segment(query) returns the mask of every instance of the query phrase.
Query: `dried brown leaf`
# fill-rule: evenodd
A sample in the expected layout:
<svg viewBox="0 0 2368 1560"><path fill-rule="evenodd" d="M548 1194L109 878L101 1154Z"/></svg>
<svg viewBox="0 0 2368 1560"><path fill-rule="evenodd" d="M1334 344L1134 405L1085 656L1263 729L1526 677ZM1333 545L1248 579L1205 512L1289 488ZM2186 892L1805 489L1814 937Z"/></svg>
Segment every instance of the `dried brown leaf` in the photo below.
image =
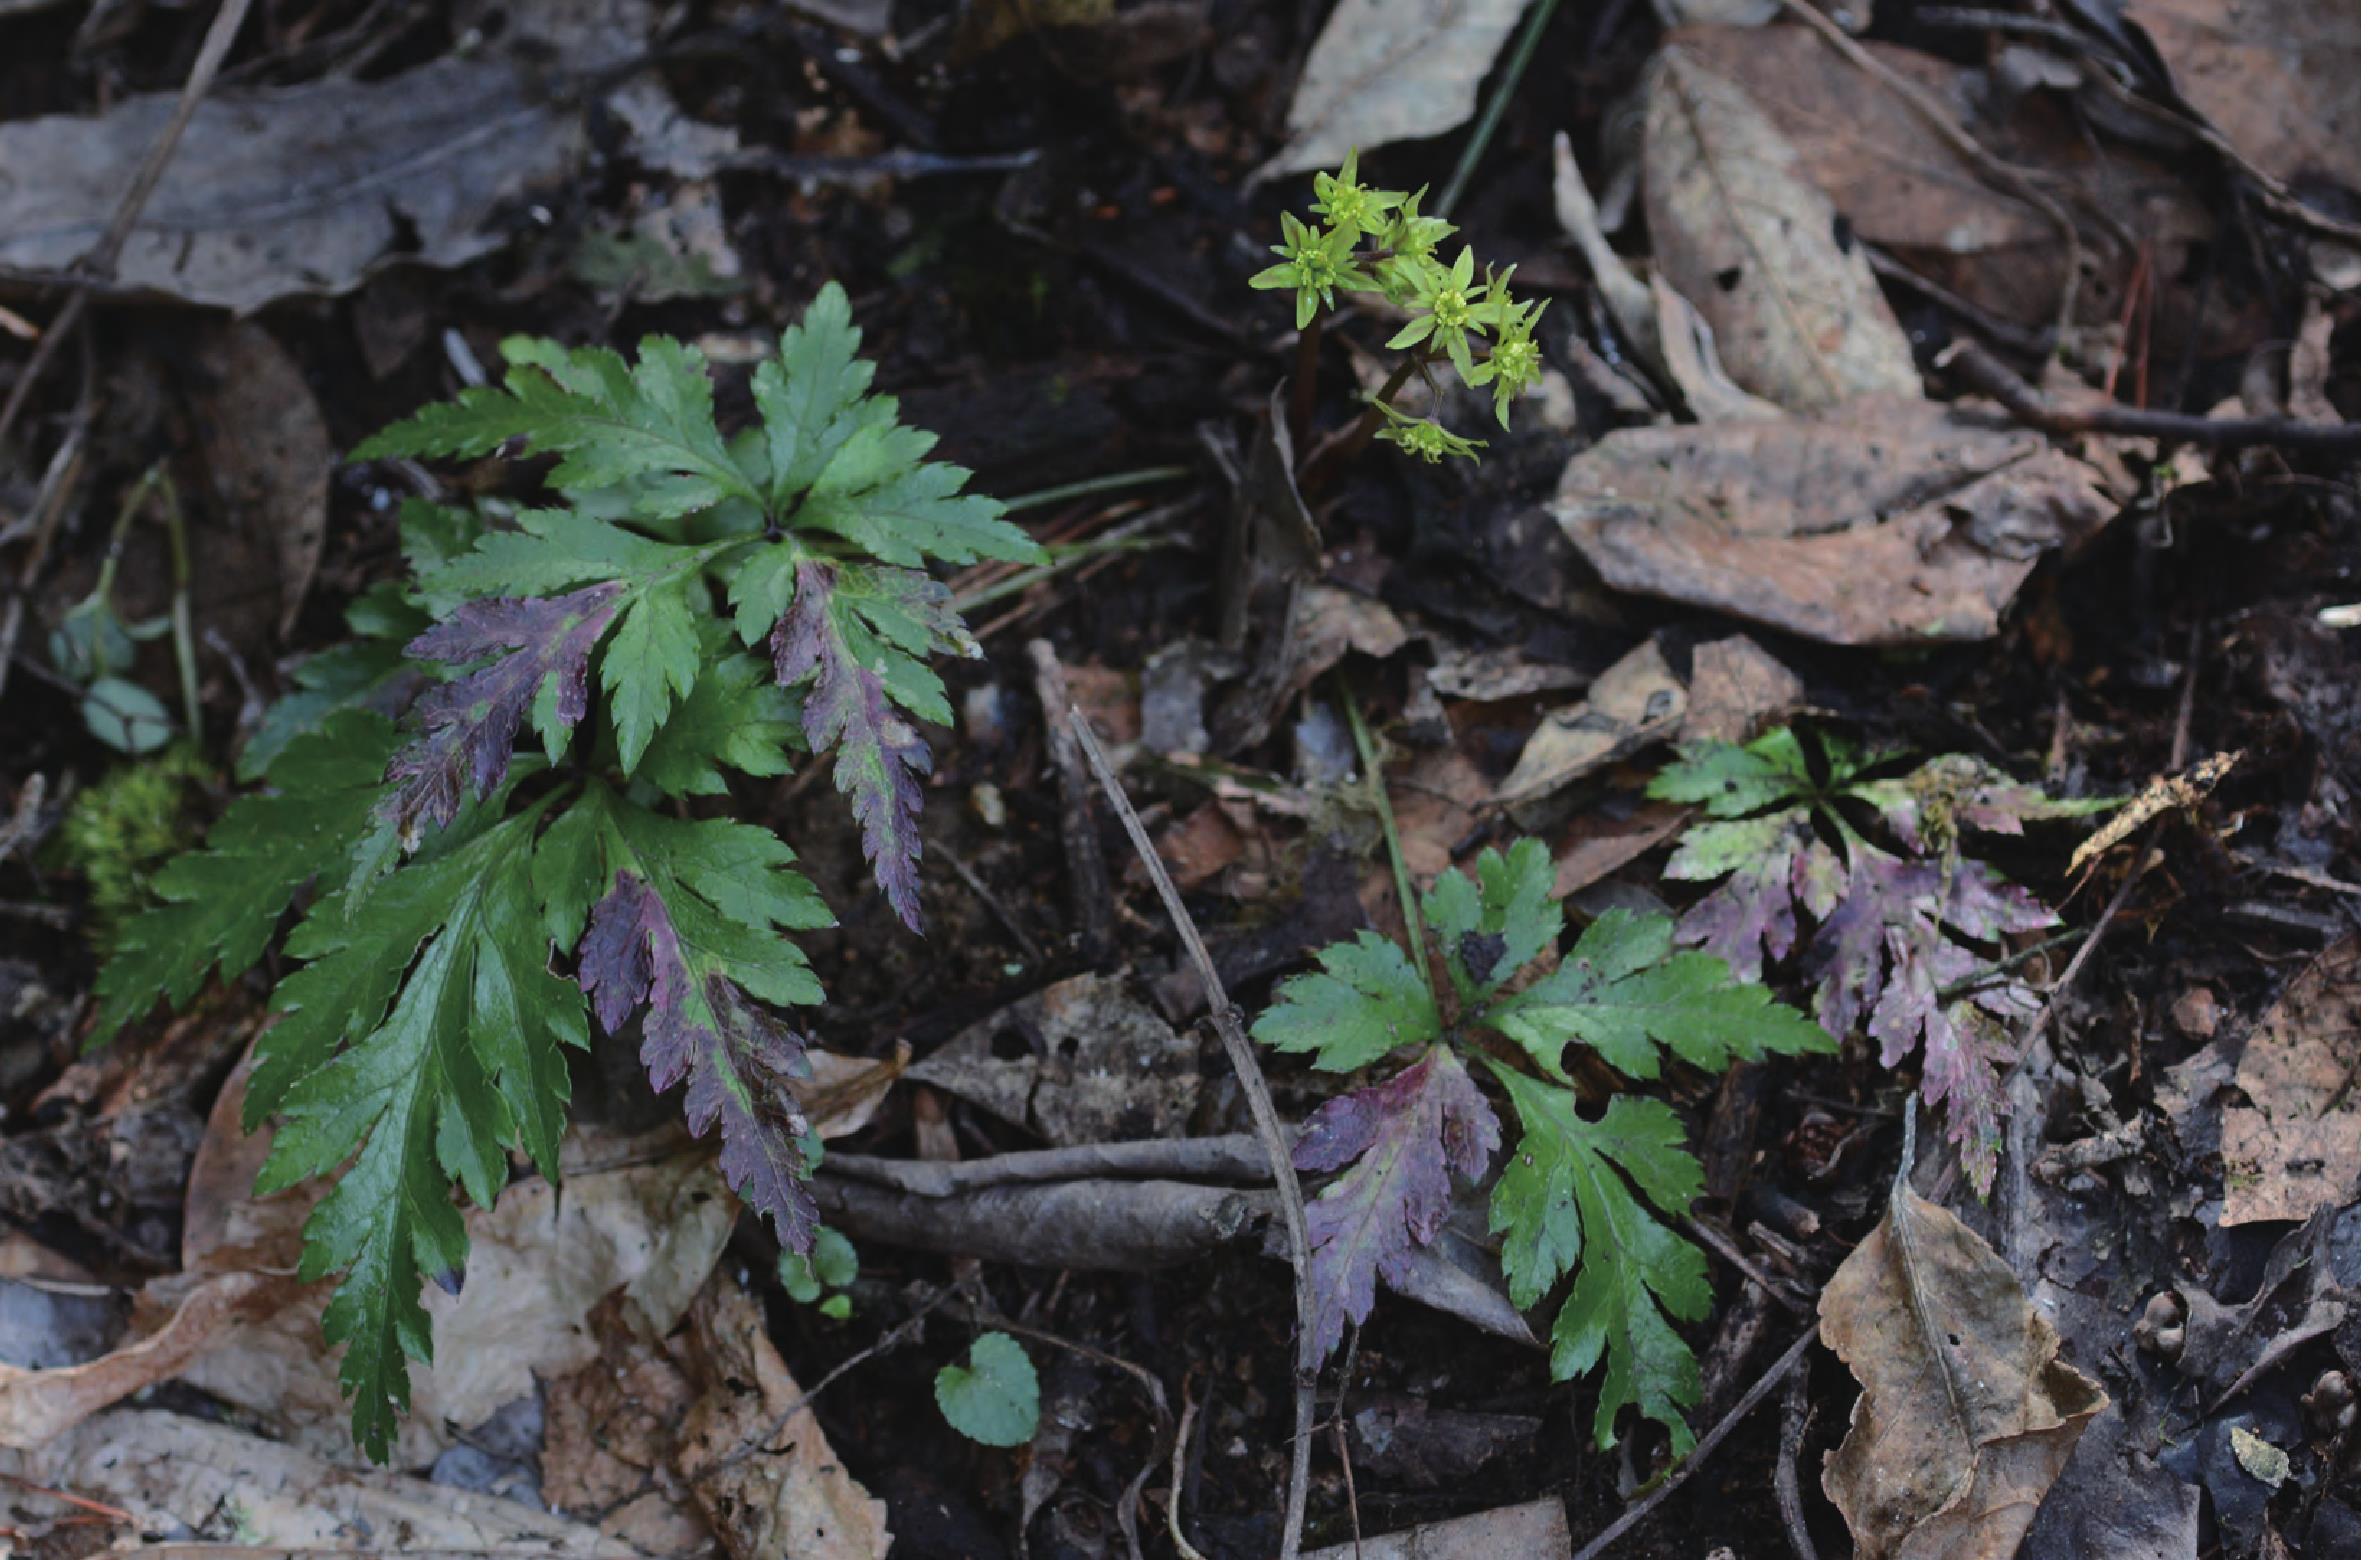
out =
<svg viewBox="0 0 2368 1560"><path fill-rule="evenodd" d="M501 214L522 208L527 192L561 180L575 165L582 137L576 112L531 88L522 72L502 59L455 55L375 82L333 77L296 86L210 95L198 104L167 177L133 228L116 270L119 286L246 313L283 296L347 292L383 263L457 266L499 247ZM128 96L101 117L46 116L0 127L0 274L37 278L61 275L97 240L119 201L123 178L155 141L180 93Z"/></svg>
<svg viewBox="0 0 2368 1560"><path fill-rule="evenodd" d="M336 457L324 419L297 364L261 326L235 321L207 337L194 359L196 429L217 500L231 523L257 536L278 562L279 632L284 639L292 629L319 564L325 536L329 480Z"/></svg>
<svg viewBox="0 0 2368 1560"><path fill-rule="evenodd" d="M2113 517L2086 469L2033 434L1989 426L1924 401L1878 399L1855 403L1830 419L1618 430L1578 455L1565 470L1552 511L1589 563L1615 588L1701 606L1825 642L1866 646L1987 638L2042 551L2079 545Z"/></svg>
<svg viewBox="0 0 2368 1560"><path fill-rule="evenodd" d="M1697 647L1694 651L1686 714L1679 733L1680 742L1716 741L1739 744L1748 741L1779 719L1799 708L1807 695L1800 677L1746 636L1737 635Z"/></svg>
<svg viewBox="0 0 2368 1560"><path fill-rule="evenodd" d="M2226 1174L2226 1194L2219 1222L2224 1226L2266 1221L2303 1220L2322 1205L2340 1205L2358 1197L2360 1182L2359 1103L2361 997L2357 935L2329 948L2290 984L2247 1039L2234 1078L2250 1103L2227 1105L2221 1115L2221 1154Z"/></svg>
<svg viewBox="0 0 2368 1560"><path fill-rule="evenodd" d="M1843 245L1832 205L1806 176L1790 143L1745 92L1674 45L1658 55L1649 78L1644 157L1646 213L1658 262L1671 284L1702 312L1716 337L1719 358L1742 388L1795 412L1823 412L1864 394L1919 396L1923 385L1911 352L1863 252Z"/></svg>
<svg viewBox="0 0 2368 1560"><path fill-rule="evenodd" d="M1128 990L1125 980L1086 973L1051 985L973 1024L909 1071L914 1080L935 1085L1059 1146L1183 1133L1200 1092L1199 1047Z"/></svg>
<svg viewBox="0 0 2368 1560"><path fill-rule="evenodd" d="M2099 1386L2062 1358L2055 1329L2027 1302L2011 1268L1957 1217L1912 1192L1902 1179L1893 1189L1885 1218L1835 1272L1818 1304L1823 1341L1847 1363L1863 1389L1843 1444L1827 1459L1822 1487L1845 1516L1862 1560L2010 1560L2088 1422L2109 1401Z"/></svg>
<svg viewBox="0 0 2368 1560"><path fill-rule="evenodd" d="M1508 805L1534 800L1676 731L1687 711L1687 691L1650 640L1628 653L1596 679L1584 700L1549 713L1529 738L1514 769L1498 789L1497 800Z"/></svg>
<svg viewBox="0 0 2368 1560"><path fill-rule="evenodd" d="M1525 6L1524 0L1342 0L1333 9L1310 55L1289 110L1287 144L1254 175L1259 182L1292 172L1338 166L1349 152L1439 134L1464 122L1474 111L1479 86Z"/></svg>
<svg viewBox="0 0 2368 1560"><path fill-rule="evenodd" d="M2283 181L2315 177L2352 190L2360 188L2360 7L2351 0L2131 0L2124 15L2151 36L2185 98L2215 124L2246 159Z"/></svg>
<svg viewBox="0 0 2368 1560"><path fill-rule="evenodd" d="M235 1428L160 1411L119 1409L90 1420L32 1452L0 1452L0 1473L11 1487L0 1501L0 1520L15 1530L72 1513L49 1492L63 1490L131 1513L122 1553L338 1556L503 1556L518 1560L633 1560L635 1552L592 1529L515 1501L378 1470L364 1472ZM176 1535L178 1543L142 1545L136 1535Z"/></svg>
<svg viewBox="0 0 2368 1560"><path fill-rule="evenodd" d="M767 1335L762 1306L725 1275L717 1272L691 1308L689 1366L702 1392L683 1422L674 1466L731 1560L881 1560L890 1548L886 1509L846 1472L811 1412L789 1413L805 1396Z"/></svg>

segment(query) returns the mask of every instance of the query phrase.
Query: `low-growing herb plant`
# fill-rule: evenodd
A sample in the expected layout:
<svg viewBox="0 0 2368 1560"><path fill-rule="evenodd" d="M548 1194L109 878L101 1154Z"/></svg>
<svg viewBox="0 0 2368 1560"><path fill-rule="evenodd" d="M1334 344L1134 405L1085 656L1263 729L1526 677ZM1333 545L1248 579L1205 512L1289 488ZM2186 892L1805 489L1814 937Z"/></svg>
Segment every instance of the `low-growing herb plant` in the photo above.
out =
<svg viewBox="0 0 2368 1560"><path fill-rule="evenodd" d="M1815 987L1814 1012L1837 1041L1864 1023L1888 1068L1922 1048L1922 1098L1943 1110L1966 1173L1985 1196L1996 1167L2004 1069L2015 1056L2005 1025L2036 1013L2042 996L2001 957L2006 937L2056 927L2057 915L1990 864L1964 855L1962 835L1969 830L2019 836L2027 822L2085 815L2114 804L2112 800L2062 800L1966 755L1939 756L1900 778L1877 778L1899 755L1862 750L1820 730L1814 765L1799 733L1780 726L1745 746L1713 742L1688 747L1649 784L1650 796L1700 806L1709 818L1689 828L1665 870L1669 878L1718 885L1679 920L1676 940L1719 956L1740 979L1757 979L1765 960L1782 961L1795 951L1800 912L1815 929L1801 946L1800 971ZM1874 828L1888 835L1896 850L1874 843Z"/></svg>
<svg viewBox="0 0 2368 1560"><path fill-rule="evenodd" d="M1575 1273L1552 1330L1551 1373L1560 1380L1604 1369L1595 1423L1598 1444L1609 1446L1618 1410L1631 1404L1668 1428L1674 1456L1694 1445L1683 1412L1699 1399L1697 1362L1671 1322L1701 1320L1712 1298L1700 1250L1667 1227L1702 1191L1702 1174L1674 1110L1655 1098L1618 1094L1593 1116L1584 1115L1565 1060L1574 1043L1629 1080L1657 1080L1666 1056L1709 1071L1767 1056L1833 1051L1825 1031L1707 954L1676 949L1669 918L1614 910L1592 921L1565 953L1551 857L1541 842L1527 838L1435 879L1417 912L1449 980L1443 1003L1423 958L1370 931L1318 953L1319 971L1287 980L1251 1032L1276 1050L1307 1055L1317 1070L1351 1075L1387 1062L1391 1070L1326 1103L1310 1120L1293 1153L1299 1170L1340 1173L1307 1208L1316 1303L1311 1353L1319 1360L1371 1312L1376 1280L1394 1281L1441 1230L1455 1187L1487 1180L1502 1128L1480 1080L1492 1079L1512 1106L1522 1133L1495 1178L1489 1206L1510 1296L1526 1309Z"/></svg>
<svg viewBox="0 0 2368 1560"><path fill-rule="evenodd" d="M1286 212L1281 218L1283 242L1272 247L1280 262L1249 278L1254 289L1291 291L1304 344L1299 373L1308 382L1319 315L1336 307L1341 293L1372 292L1412 317L1387 345L1406 354L1342 442L1348 454L1375 436L1433 464L1450 455L1475 460L1485 442L1452 434L1433 419L1411 417L1391 402L1416 373L1432 384L1432 369L1444 362L1469 388L1490 390L1499 426L1509 426L1511 404L1542 376L1543 358L1535 334L1546 304L1518 304L1510 294L1513 267L1475 275L1475 256L1467 244L1452 261L1441 258L1441 248L1459 229L1419 210L1424 193L1372 189L1357 181L1357 154L1351 152L1338 173L1314 176L1314 225Z"/></svg>
<svg viewBox="0 0 2368 1560"><path fill-rule="evenodd" d="M875 393L844 292L828 285L752 377L757 424L729 436L717 424L706 362L676 341L646 339L636 359L520 338L504 344L508 375L367 440L358 457L552 456L549 503L490 527L465 512L416 505L404 518L409 584L379 587L355 605L364 640L322 660L263 727L265 788L232 804L199 850L157 874L158 906L126 923L100 979L96 1043L148 1010L254 966L307 884L319 888L292 933L247 1087L246 1125L280 1120L259 1191L338 1174L305 1228L304 1278L344 1275L324 1316L362 1449L381 1460L409 1397L408 1362L430 1356L421 1283L461 1286L468 1240L451 1185L488 1207L506 1182L513 1147L554 1175L570 1089L563 1048L587 1043L586 1005L611 1032L642 1016L642 1055L653 1089L682 1085L692 1132L721 1131L722 1173L792 1251L811 1251L818 1219L806 1182L820 1149L786 1084L802 1069L804 1042L776 1010L818 1002L823 992L791 934L833 923L786 844L763 826L684 812L683 800L723 792L725 772L783 774L798 747L831 756L879 887L905 925L920 930L918 813L929 753L915 722L951 718L931 657L977 651L928 563L1041 556L957 467L926 459L935 441Z"/></svg>

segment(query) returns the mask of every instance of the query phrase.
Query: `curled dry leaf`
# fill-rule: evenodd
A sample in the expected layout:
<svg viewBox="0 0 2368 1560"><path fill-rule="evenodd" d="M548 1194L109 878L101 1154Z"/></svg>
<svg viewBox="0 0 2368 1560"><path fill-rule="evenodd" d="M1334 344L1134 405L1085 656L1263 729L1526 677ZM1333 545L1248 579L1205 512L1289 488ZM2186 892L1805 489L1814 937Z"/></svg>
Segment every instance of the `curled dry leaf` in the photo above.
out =
<svg viewBox="0 0 2368 1560"><path fill-rule="evenodd" d="M2181 772L2162 775L2150 782L2141 793L2122 806L2102 827L2074 850L2066 874L2084 878L2087 871L2103 854L2130 838L2140 827L2167 812L2188 812L2195 808L2244 756L2241 752L2218 753Z"/></svg>
<svg viewBox="0 0 2368 1560"><path fill-rule="evenodd" d="M2046 549L2079 546L2114 515L2088 470L2033 433L2002 429L1923 401L1870 399L1827 419L1619 430L1577 455L1566 469L1551 510L1586 559L1614 588L1706 607L1823 642L1862 646L1982 639L1997 632L1999 615Z"/></svg>
<svg viewBox="0 0 2368 1560"><path fill-rule="evenodd" d="M1628 653L1596 679L1584 700L1549 713L1527 741L1515 768L1498 789L1497 800L1508 805L1535 800L1676 731L1687 712L1687 691L1650 640Z"/></svg>
<svg viewBox="0 0 2368 1560"><path fill-rule="evenodd" d="M1466 121L1475 109L1478 89L1525 5L1523 0L1341 0L1333 9L1309 57L1289 110L1287 144L1254 175L1257 181L1339 163L1352 151L1439 134Z"/></svg>
<svg viewBox="0 0 2368 1560"><path fill-rule="evenodd" d="M1909 100L1804 26L1758 29L1694 27L1672 39L1693 61L1743 90L1793 147L1801 174L1825 195L1854 236L1880 247L1902 265L1981 308L2036 329L2053 324L2062 299L2065 236L2049 213L2011 188L2010 180L1968 156ZM2048 93L2027 91L2003 108L1993 74L1895 44L1863 41L1861 49L2004 165L2041 170L2050 189L2078 195L2066 204L2101 275L2080 295L2079 318L2092 325L2120 323L2133 238L2160 254L2211 238L2214 220L2177 169L2117 142L2100 140ZM2195 297L2174 275L2157 283L2193 305Z"/></svg>
<svg viewBox="0 0 2368 1560"><path fill-rule="evenodd" d="M1723 362L1741 387L1795 412L1824 413L1864 394L1919 396L1922 384L1909 344L1893 316L1863 252L1844 246L1831 203L1804 174L1789 141L1743 91L1675 45L1662 49L1649 76L1644 157L1646 213L1656 255L1667 278L1709 320Z"/></svg>
<svg viewBox="0 0 2368 1560"><path fill-rule="evenodd" d="M1912 1135L1885 1217L1833 1275L1818 1305L1823 1339L1846 1363L1863 1388L1844 1442L1827 1460L1822 1486L1848 1522L1860 1560L2010 1560L2088 1422L2109 1402L2101 1388L2060 1356L2060 1340L2049 1322L2027 1302L2010 1267L1954 1215L1912 1192L1904 1177L1914 1158Z"/></svg>

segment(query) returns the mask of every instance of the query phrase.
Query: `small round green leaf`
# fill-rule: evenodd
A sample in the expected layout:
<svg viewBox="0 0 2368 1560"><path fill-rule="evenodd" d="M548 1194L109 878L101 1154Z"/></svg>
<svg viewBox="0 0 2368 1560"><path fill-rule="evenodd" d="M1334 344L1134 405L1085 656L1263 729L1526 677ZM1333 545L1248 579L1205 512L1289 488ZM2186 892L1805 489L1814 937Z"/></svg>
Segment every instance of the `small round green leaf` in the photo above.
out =
<svg viewBox="0 0 2368 1560"><path fill-rule="evenodd" d="M935 1391L941 1410L953 1428L971 1439L990 1446L1013 1447L1032 1441L1039 1417L1039 1391L1036 1373L1023 1347L1005 1333L988 1332L973 1342L967 1366L947 1365L937 1374Z"/></svg>
<svg viewBox="0 0 2368 1560"><path fill-rule="evenodd" d="M858 1272L858 1258L852 1243L841 1233L826 1226L817 1229L812 1252L804 1254L784 1249L779 1260L778 1275L789 1298L799 1304L815 1304L827 1289L841 1288L853 1282Z"/></svg>
<svg viewBox="0 0 2368 1560"><path fill-rule="evenodd" d="M170 741L174 730L172 718L161 702L140 685L112 677L102 677L93 682L85 692L83 703L84 723L95 737L120 752L137 756L155 751Z"/></svg>

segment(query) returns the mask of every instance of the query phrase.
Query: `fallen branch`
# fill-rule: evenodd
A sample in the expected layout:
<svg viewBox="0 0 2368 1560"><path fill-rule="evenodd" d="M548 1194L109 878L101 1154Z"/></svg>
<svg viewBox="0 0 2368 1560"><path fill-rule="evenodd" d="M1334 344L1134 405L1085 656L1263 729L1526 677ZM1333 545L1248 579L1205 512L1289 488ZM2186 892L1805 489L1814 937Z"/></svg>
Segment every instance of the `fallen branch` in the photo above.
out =
<svg viewBox="0 0 2368 1560"><path fill-rule="evenodd" d="M1962 340L1940 355L1936 362L1971 388L1994 400L2019 423L2054 436L2098 433L2218 447L2273 446L2304 450L2358 450L2363 433L2359 423L2313 423L2287 418L2213 418L2112 404L2070 406L2035 388L1976 343Z"/></svg>
<svg viewBox="0 0 2368 1560"><path fill-rule="evenodd" d="M1150 1271L1199 1259L1226 1243L1258 1237L1275 1211L1273 1195L1263 1190L1232 1189L1172 1181L1066 1180L1047 1185L1001 1185L941 1196L900 1192L833 1175L834 1161L811 1184L817 1204L829 1222L853 1238L999 1262L1092 1271Z"/></svg>
<svg viewBox="0 0 2368 1560"><path fill-rule="evenodd" d="M1261 1179L1268 1169L1259 1139L1251 1133L1197 1138L1156 1139L1007 1153L969 1161L937 1162L832 1153L827 1161L829 1173L924 1197L940 1197L1011 1183L1039 1183L1090 1178L1202 1178L1233 1181Z"/></svg>
<svg viewBox="0 0 2368 1560"><path fill-rule="evenodd" d="M1247 1102L1273 1176L1289 1242L1301 1354L1294 1372L1294 1427L1280 1552L1283 1560L1297 1560L1304 1522L1317 1372L1306 1354L1315 1336L1311 1244L1288 1136L1284 1131L1237 1010L1232 1006L1207 950L1170 877L1081 712L1072 705L1068 719L1098 781L1121 820L1169 914L1207 996L1210 1011Z"/></svg>

